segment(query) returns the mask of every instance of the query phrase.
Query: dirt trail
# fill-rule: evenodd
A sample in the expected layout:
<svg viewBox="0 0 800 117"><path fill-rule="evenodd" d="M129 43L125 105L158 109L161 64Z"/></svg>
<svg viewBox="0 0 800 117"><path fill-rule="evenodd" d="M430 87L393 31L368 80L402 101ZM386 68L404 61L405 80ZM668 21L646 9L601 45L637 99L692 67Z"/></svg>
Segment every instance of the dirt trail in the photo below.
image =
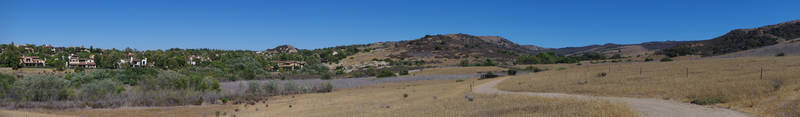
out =
<svg viewBox="0 0 800 117"><path fill-rule="evenodd" d="M520 92L512 92L499 90L493 87L507 78L503 78L479 85L473 91L473 92L485 94L502 94L523 95L544 97L557 98L566 98L589 99L599 99L625 103L632 109L638 112L639 116L644 117L751 117L752 115L740 112L722 108L708 107L668 100L649 98L636 98L614 97L591 96L555 93Z"/></svg>

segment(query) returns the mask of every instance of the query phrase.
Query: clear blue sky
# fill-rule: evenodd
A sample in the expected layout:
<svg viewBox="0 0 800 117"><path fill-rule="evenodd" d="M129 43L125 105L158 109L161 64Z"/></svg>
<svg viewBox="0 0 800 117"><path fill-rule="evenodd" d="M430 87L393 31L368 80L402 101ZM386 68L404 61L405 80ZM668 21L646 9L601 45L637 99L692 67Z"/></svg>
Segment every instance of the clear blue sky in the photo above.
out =
<svg viewBox="0 0 800 117"><path fill-rule="evenodd" d="M530 44L548 47L563 47L610 43L638 43L648 41L683 40L703 40L715 37L737 28L750 28L793 20L800 19L799 0L774 1L760 0L652 0L606 1L538 0L520 1L489 0L485 1L455 0L451 1L416 0L363 0L359 1L341 0L310 1L298 0L258 0L248 1L226 0L55 0L0 0L0 43L11 43L52 44L58 46L90 46L105 48L123 48L128 47L140 49L203 48L260 50L286 44L306 49L387 41L411 40L429 34L464 33L478 35L498 35L521 44Z"/></svg>

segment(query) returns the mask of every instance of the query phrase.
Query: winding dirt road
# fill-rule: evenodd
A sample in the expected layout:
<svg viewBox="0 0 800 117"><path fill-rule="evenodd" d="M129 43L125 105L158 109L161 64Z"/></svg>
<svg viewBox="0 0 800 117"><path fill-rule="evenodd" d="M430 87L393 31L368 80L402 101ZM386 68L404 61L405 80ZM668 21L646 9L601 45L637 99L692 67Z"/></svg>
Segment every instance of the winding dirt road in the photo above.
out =
<svg viewBox="0 0 800 117"><path fill-rule="evenodd" d="M650 98L636 98L614 97L590 96L569 94L555 93L520 92L512 92L499 90L493 87L507 78L502 78L477 86L472 92L484 94L501 94L522 95L555 98L566 98L589 99L600 99L615 102L620 102L625 103L642 117L752 117L752 115L728 109L711 107L707 107L685 103L675 101Z"/></svg>

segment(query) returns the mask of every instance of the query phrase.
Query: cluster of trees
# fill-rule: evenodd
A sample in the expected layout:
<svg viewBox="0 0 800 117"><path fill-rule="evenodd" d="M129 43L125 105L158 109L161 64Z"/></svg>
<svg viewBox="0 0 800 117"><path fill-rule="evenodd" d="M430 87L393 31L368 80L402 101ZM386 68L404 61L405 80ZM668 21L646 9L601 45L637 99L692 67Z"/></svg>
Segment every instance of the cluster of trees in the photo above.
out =
<svg viewBox="0 0 800 117"><path fill-rule="evenodd" d="M546 64L565 63L575 63L581 60L577 57L566 57L555 54L555 52L542 52L535 55L523 55L519 56L517 60L517 64Z"/></svg>
<svg viewBox="0 0 800 117"><path fill-rule="evenodd" d="M119 60L132 58L141 59L147 58L148 62L147 68L178 71L196 72L200 74L217 77L226 78L229 80L267 78L272 77L266 71L287 71L304 74L325 74L329 73L328 68L321 64L324 62L337 62L351 55L361 52L369 51L369 49L360 49L367 45L362 45L342 46L309 50L301 50L297 53L281 53L268 55L260 54L255 51L243 50L194 49L183 49L175 48L164 50L146 50L142 51L134 49L128 48L122 50L114 49L102 49L91 47L87 48L83 47L52 47L43 45L39 46L30 44L26 45L18 45L12 44L0 44L0 46L3 50L0 54L0 67L12 67L16 68L21 67L19 62L20 56L37 56L47 60L47 67L61 69L66 68L66 63L67 57L73 54L83 58L87 58L93 54L98 69L132 69L126 64L119 64ZM299 61L304 61L308 67L301 69L278 69L276 61L288 61L286 60ZM120 80L128 83L133 81Z"/></svg>
<svg viewBox="0 0 800 117"><path fill-rule="evenodd" d="M516 63L519 64L546 64L569 63L575 63L586 60L595 60L614 59L625 58L618 54L613 55L615 56L607 57L602 54L593 52L583 53L579 55L570 56L566 56L558 55L554 52L540 52L542 53L538 53L535 55L523 55L519 56Z"/></svg>
<svg viewBox="0 0 800 117"><path fill-rule="evenodd" d="M67 74L63 76L51 75L29 75L20 80L8 75L0 74L0 101L7 102L34 102L57 101L95 103L99 100L112 101L121 98L130 98L128 96L135 96L154 92L169 91L184 92L188 91L199 92L217 92L221 91L219 81L213 78L189 73L189 74L168 70L138 69L129 69L121 70L88 70L85 72L79 72ZM119 105L126 102L115 102L110 105Z"/></svg>

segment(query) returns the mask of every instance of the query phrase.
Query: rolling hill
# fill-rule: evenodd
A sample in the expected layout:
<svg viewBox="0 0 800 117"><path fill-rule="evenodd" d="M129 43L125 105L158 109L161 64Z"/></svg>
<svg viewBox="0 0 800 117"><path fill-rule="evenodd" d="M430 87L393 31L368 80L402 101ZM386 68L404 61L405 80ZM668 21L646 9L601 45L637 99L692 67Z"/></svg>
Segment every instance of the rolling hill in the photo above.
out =
<svg viewBox="0 0 800 117"><path fill-rule="evenodd" d="M731 31L724 35L712 39L683 44L666 49L660 53L670 56L695 55L710 56L720 55L769 46L779 44L788 43L800 39L800 20L796 20L778 24L749 29L736 29Z"/></svg>

